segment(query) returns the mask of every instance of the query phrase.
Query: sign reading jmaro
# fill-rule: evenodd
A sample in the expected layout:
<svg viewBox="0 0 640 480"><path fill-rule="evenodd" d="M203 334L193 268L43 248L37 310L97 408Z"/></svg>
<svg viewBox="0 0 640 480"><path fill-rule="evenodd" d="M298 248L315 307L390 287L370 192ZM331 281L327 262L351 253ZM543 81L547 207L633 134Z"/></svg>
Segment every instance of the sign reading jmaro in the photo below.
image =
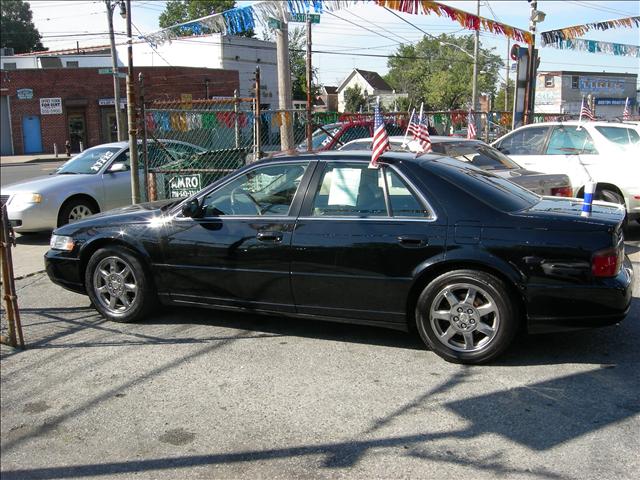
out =
<svg viewBox="0 0 640 480"><path fill-rule="evenodd" d="M169 198L184 198L189 197L201 190L201 174L186 174L184 175L176 175L170 178L169 183Z"/></svg>

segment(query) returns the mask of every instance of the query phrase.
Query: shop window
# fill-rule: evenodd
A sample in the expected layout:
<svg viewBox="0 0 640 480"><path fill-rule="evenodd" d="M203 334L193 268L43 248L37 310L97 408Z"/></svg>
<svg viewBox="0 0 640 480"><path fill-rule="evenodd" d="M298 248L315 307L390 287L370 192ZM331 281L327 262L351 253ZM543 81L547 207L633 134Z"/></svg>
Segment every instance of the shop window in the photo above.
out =
<svg viewBox="0 0 640 480"><path fill-rule="evenodd" d="M16 70L17 68L17 63L13 62L7 62L3 64L3 69L6 70Z"/></svg>
<svg viewBox="0 0 640 480"><path fill-rule="evenodd" d="M579 76L572 76L571 87L573 89L578 89L579 87Z"/></svg>
<svg viewBox="0 0 640 480"><path fill-rule="evenodd" d="M78 68L79 66L79 62L77 61L67 61L66 63L66 67L69 68Z"/></svg>

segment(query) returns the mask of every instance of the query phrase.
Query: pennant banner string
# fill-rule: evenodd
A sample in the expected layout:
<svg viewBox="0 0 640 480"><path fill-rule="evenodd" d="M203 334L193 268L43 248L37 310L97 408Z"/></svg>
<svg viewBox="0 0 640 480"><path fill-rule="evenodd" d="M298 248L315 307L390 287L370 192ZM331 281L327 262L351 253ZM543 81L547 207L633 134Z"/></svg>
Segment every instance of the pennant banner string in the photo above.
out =
<svg viewBox="0 0 640 480"><path fill-rule="evenodd" d="M588 24L570 26L565 28L541 32L542 46L564 40L570 40L581 36L591 30L598 30L602 31L614 28L640 28L640 16L632 16L623 18L599 22L587 23Z"/></svg>
<svg viewBox="0 0 640 480"><path fill-rule="evenodd" d="M561 49L613 55L640 58L640 46L581 39L568 39L566 40L558 40L544 46Z"/></svg>

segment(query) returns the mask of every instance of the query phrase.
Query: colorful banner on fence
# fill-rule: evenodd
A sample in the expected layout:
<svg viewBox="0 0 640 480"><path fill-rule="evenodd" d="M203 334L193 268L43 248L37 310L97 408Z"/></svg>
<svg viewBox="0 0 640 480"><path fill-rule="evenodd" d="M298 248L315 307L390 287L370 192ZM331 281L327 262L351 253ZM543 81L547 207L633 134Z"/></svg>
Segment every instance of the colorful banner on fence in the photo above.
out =
<svg viewBox="0 0 640 480"><path fill-rule="evenodd" d="M258 24L267 27L270 18L288 22L294 14L301 14L330 12L348 8L354 5L371 3L371 0L266 0L183 23L140 37L154 47L178 38L186 33L194 35L221 33L234 35L255 29ZM482 17L430 0L372 0L379 6L406 13L428 15L433 14L456 21L463 27L470 30L482 30L508 37L516 41L532 44L532 36L528 31L520 29Z"/></svg>
<svg viewBox="0 0 640 480"><path fill-rule="evenodd" d="M545 45L547 47L580 51L592 53L598 53L619 56L623 56L640 58L640 46L614 43L582 39L571 39L569 40L561 40Z"/></svg>
<svg viewBox="0 0 640 480"><path fill-rule="evenodd" d="M542 44L544 46L564 40L570 40L582 36L587 32L591 30L600 30L602 31L614 28L636 28L640 27L640 16L633 16L601 22L595 22L586 24L567 27L560 29L541 32Z"/></svg>

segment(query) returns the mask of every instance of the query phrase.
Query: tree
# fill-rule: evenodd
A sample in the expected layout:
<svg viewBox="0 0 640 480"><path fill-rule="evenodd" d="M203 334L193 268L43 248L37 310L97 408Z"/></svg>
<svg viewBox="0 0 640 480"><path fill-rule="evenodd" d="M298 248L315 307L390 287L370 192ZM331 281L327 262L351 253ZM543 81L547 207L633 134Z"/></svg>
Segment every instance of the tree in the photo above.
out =
<svg viewBox="0 0 640 480"><path fill-rule="evenodd" d="M359 86L356 85L346 89L344 94L345 106L345 112L358 112L362 109L366 108L366 100Z"/></svg>
<svg viewBox="0 0 640 480"><path fill-rule="evenodd" d="M418 105L423 101L427 110L467 108L471 104L472 88L473 60L466 52L472 52L474 45L473 35L459 37L443 34L438 37L425 37L415 45L401 45L393 56L388 60L389 71L386 77L387 82L399 92L408 92L411 104ZM485 48L479 48L478 69L478 93L494 94L498 70L501 65L501 58Z"/></svg>
<svg viewBox="0 0 640 480"><path fill-rule="evenodd" d="M164 12L159 16L159 26L165 28L199 18L229 10L235 7L235 0L168 0L166 4ZM182 36L188 36L196 33L190 28L187 27L182 29L178 29L176 33ZM254 37L253 29L237 35L250 37ZM203 28L204 33L208 31L208 28Z"/></svg>
<svg viewBox="0 0 640 480"><path fill-rule="evenodd" d="M41 44L41 36L38 30L32 22L32 12L30 8L30 4L21 0L3 0L0 3L0 30L2 33L0 36L0 46L3 47L13 48L16 54L48 50Z"/></svg>
<svg viewBox="0 0 640 480"><path fill-rule="evenodd" d="M508 104L505 109L505 84L503 81L500 85L500 88L493 103L493 110L502 111L511 111L513 107L514 91L514 81L511 79L509 79L508 90Z"/></svg>

